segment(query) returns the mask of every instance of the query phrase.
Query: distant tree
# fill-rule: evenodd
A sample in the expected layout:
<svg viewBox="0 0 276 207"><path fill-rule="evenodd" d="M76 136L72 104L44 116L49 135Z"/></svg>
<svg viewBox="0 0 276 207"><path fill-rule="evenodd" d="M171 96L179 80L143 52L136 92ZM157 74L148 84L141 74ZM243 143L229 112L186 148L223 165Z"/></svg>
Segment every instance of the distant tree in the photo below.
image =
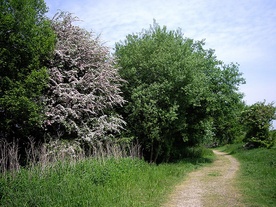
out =
<svg viewBox="0 0 276 207"><path fill-rule="evenodd" d="M196 146L202 143L212 142L216 133L222 133L215 128L220 120L226 121L230 117L226 113L235 109L234 102L240 102L241 95L236 94L237 90L237 85L243 80L237 70L236 64L226 65L216 59L213 50L207 50L203 49L204 41L194 41L188 38L184 38L180 30L174 31L168 31L165 27L161 28L156 22L149 29L137 34L127 35L126 40L116 44L115 54L118 60L118 66L120 75L127 81L123 85L122 89L124 97L127 102L121 113L126 121L128 130L125 136L136 137L143 146L145 158L150 161L154 162L167 160L181 155L184 148L190 146Z"/></svg>
<svg viewBox="0 0 276 207"><path fill-rule="evenodd" d="M26 140L28 136L34 136L38 139L43 137L36 134L40 131L44 119L43 102L42 94L48 83L48 74L45 66L52 53L54 46L55 36L51 28L49 20L45 16L47 9L43 0L1 0L0 5L0 118L0 137L9 140L19 140L21 144Z"/></svg>
<svg viewBox="0 0 276 207"><path fill-rule="evenodd" d="M239 122L241 115L245 105L242 100L243 94L239 92L239 86L245 83L245 81L238 69L238 65L232 63L227 65L220 63L218 67L212 68L213 72L208 74L210 87L209 99L213 100L209 102L209 113L212 118L213 122L215 137L214 141L219 144L223 144L232 143L239 137L242 132L242 127Z"/></svg>
<svg viewBox="0 0 276 207"><path fill-rule="evenodd" d="M109 53L108 48L102 45L99 38L94 36L93 34L73 24L78 19L69 13L60 12L52 21L52 27L57 36L57 40L53 59L49 63L50 81L47 97L47 119L46 124L48 132L52 136L56 133L63 138L77 138L91 142L101 139L106 139L111 134L120 130L124 122L114 111L113 107L121 106L124 102L120 94L120 85L122 81L117 71L114 67L114 62Z"/></svg>
<svg viewBox="0 0 276 207"><path fill-rule="evenodd" d="M243 123L245 127L246 133L244 140L247 144L246 145L253 148L256 147L265 147L269 148L273 146L275 141L274 138L273 133L270 133L270 128L272 124L272 120L276 120L276 108L273 103L266 104L265 102L259 102L247 107L244 111L242 115L242 123Z"/></svg>

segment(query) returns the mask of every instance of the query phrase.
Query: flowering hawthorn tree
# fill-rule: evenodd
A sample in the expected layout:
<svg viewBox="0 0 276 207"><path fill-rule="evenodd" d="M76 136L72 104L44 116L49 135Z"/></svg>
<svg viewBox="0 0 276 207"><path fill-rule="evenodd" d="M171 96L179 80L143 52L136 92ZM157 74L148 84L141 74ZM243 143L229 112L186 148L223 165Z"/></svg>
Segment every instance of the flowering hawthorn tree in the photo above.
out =
<svg viewBox="0 0 276 207"><path fill-rule="evenodd" d="M90 142L94 140L102 139L115 132L119 132L125 122L112 110L116 106L121 106L124 102L119 88L122 81L117 71L114 67L114 61L110 55L108 48L102 45L98 37L95 38L92 33L72 24L78 19L70 14L62 12L55 16L52 22L52 26L57 36L56 46L54 56L49 65L50 81L47 96L47 118L46 125L48 130L77 137Z"/></svg>

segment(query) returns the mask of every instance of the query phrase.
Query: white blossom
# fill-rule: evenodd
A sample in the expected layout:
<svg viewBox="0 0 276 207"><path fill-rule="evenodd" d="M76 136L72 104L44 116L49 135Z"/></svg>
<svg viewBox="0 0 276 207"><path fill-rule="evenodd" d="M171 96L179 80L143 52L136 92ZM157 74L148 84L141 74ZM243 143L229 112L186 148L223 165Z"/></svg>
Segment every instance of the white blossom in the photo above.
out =
<svg viewBox="0 0 276 207"><path fill-rule="evenodd" d="M124 101L121 95L120 84L123 80L119 77L117 69L114 66L114 61L110 55L107 47L103 46L100 41L99 37L94 37L92 33L72 24L77 19L68 13L59 13L52 21L52 26L57 35L57 39L54 57L50 62L49 69L50 80L48 94L46 115L47 119L46 123L49 128L56 126L62 126L69 133L76 133L79 138L90 141L97 139L103 138L113 132L118 132L122 128L123 120L111 110L114 106L122 106Z"/></svg>

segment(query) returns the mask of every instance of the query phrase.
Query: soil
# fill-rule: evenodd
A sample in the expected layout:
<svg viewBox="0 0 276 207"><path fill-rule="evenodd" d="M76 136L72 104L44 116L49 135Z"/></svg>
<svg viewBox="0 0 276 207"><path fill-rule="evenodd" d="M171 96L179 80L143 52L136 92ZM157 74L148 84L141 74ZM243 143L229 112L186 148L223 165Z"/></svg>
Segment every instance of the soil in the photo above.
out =
<svg viewBox="0 0 276 207"><path fill-rule="evenodd" d="M169 202L162 206L167 207L240 207L244 206L241 200L241 195L238 190L235 183L235 177L237 172L239 168L239 162L233 157L225 153L214 150L217 158L212 164L206 167L201 168L189 174L188 178L182 183L178 185L170 197Z"/></svg>

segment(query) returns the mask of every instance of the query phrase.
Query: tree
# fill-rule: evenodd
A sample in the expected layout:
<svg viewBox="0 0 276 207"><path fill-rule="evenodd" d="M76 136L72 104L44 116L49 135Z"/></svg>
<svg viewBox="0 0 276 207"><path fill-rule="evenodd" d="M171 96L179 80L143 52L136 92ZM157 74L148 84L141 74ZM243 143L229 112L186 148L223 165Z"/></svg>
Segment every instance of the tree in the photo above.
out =
<svg viewBox="0 0 276 207"><path fill-rule="evenodd" d="M237 137L239 137L242 132L242 128L239 122L244 106L242 99L243 98L243 94L239 92L238 86L245 83L245 81L242 76L238 69L238 65L232 63L228 65L220 64L222 68L217 68L213 69L213 73L209 73L208 75L210 79L210 86L211 93L209 93L209 97L213 100L210 104L210 109L209 113L212 118L213 122L215 137L214 141L219 144L233 143Z"/></svg>
<svg viewBox="0 0 276 207"><path fill-rule="evenodd" d="M114 112L113 107L121 106L124 102L120 94L120 85L122 81L118 74L117 70L113 67L114 62L109 53L108 48L101 44L99 37L94 37L92 33L72 24L78 19L69 13L60 12L52 21L52 26L57 36L57 40L53 58L50 62L49 67L50 79L49 88L47 94L47 119L46 123L48 132L53 136L57 131L62 138L72 138L84 140L90 142L101 139L105 139L114 132L118 132L122 128L124 121Z"/></svg>
<svg viewBox="0 0 276 207"><path fill-rule="evenodd" d="M274 137L272 133L270 133L270 128L272 124L271 122L276 119L276 108L273 103L266 104L265 102L259 102L247 107L246 108L243 112L241 120L245 127L246 133L244 140L247 144L245 144L249 147L265 147L269 148L273 146L274 144Z"/></svg>
<svg viewBox="0 0 276 207"><path fill-rule="evenodd" d="M21 143L29 136L34 135L40 130L44 119L43 102L43 92L48 82L48 77L47 70L45 66L52 53L54 46L55 36L51 28L49 20L45 16L47 9L43 0L2 0L0 3L0 90L0 138L4 138L10 141L19 139Z"/></svg>
<svg viewBox="0 0 276 207"><path fill-rule="evenodd" d="M127 123L128 131L125 136L136 137L143 147L145 158L150 161L162 161L171 159L180 156L185 147L194 146L213 140L216 132L215 125L218 121L219 114L215 115L217 111L226 108L225 112L234 108L233 103L238 102L241 96L236 94L237 85L243 80L237 70L237 68L235 64L226 65L216 59L213 50L207 50L203 49L204 41L195 41L188 38L184 38L180 30L174 31L168 31L165 27L161 28L156 22L149 29L137 34L127 35L126 40L116 44L115 54L118 60L118 66L121 77L126 80L122 87L123 95L127 102L125 106L120 112L123 116ZM227 108L228 103L233 106ZM234 101L229 101L232 97ZM231 97L227 97L230 93Z"/></svg>

